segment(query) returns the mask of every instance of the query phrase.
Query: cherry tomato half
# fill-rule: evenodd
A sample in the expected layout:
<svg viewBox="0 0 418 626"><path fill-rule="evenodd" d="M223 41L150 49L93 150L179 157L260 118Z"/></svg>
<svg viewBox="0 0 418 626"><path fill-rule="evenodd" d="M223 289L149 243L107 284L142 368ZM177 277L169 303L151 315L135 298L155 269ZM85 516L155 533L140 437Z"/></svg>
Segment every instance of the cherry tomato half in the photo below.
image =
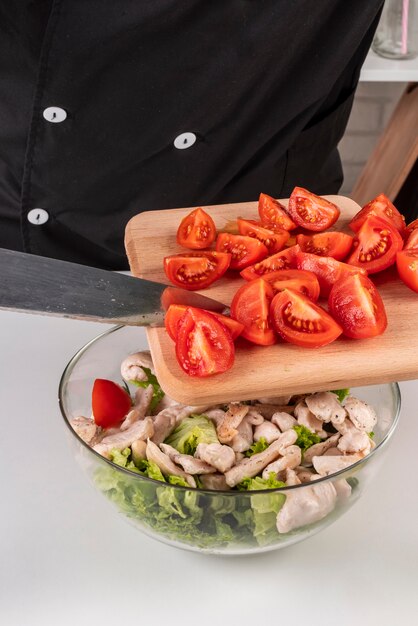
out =
<svg viewBox="0 0 418 626"><path fill-rule="evenodd" d="M336 281L346 275L351 274L361 273L365 275L367 274L366 270L342 262L330 257L321 257L310 253L299 252L296 256L296 264L297 268L312 272L317 276L319 283L322 297L328 297L332 287Z"/></svg>
<svg viewBox="0 0 418 626"><path fill-rule="evenodd" d="M169 256L164 258L164 270L167 277L173 284L184 289L193 290L204 289L210 285L224 274L230 265L232 255L213 251L202 251L198 252L185 253Z"/></svg>
<svg viewBox="0 0 418 626"><path fill-rule="evenodd" d="M104 379L95 379L92 391L92 410L95 423L99 426L105 429L119 426L131 408L132 404L130 395L122 387L110 380Z"/></svg>
<svg viewBox="0 0 418 626"><path fill-rule="evenodd" d="M188 308L180 322L176 340L176 357L181 368L190 376L205 377L226 371L232 367L234 360L234 345L229 332L212 314L198 309Z"/></svg>
<svg viewBox="0 0 418 626"><path fill-rule="evenodd" d="M349 224L349 227L355 232L357 233L368 216L373 215L387 221L395 226L402 235L405 228L405 219L399 212L386 195L382 193L365 205L353 218Z"/></svg>
<svg viewBox="0 0 418 626"><path fill-rule="evenodd" d="M181 222L177 232L177 241L180 246L192 249L203 249L208 247L212 244L216 237L216 229L213 219L201 208L197 208L185 217Z"/></svg>
<svg viewBox="0 0 418 626"><path fill-rule="evenodd" d="M406 226L405 233L406 238L408 238L410 234L414 231L418 229L418 218L417 218Z"/></svg>
<svg viewBox="0 0 418 626"><path fill-rule="evenodd" d="M349 264L366 269L369 274L378 272L384 270L395 262L397 253L403 248L403 241L401 236L395 226L389 222L370 214L365 220L357 233L353 243L354 249L347 261Z"/></svg>
<svg viewBox="0 0 418 626"><path fill-rule="evenodd" d="M257 239L248 236L228 234L229 233L220 233L217 239L216 248L217 252L228 253L231 255L230 269L240 270L266 257L268 253L266 246Z"/></svg>
<svg viewBox="0 0 418 626"><path fill-rule="evenodd" d="M312 235L305 235L301 234L297 235L296 240L302 251L320 256L325 256L334 258L337 260L343 260L350 252L353 242L353 237L343 232L332 232L317 233Z"/></svg>
<svg viewBox="0 0 418 626"><path fill-rule="evenodd" d="M334 224L337 220L340 214L339 208L334 204L327 200L300 187L295 187L289 199L288 208L288 212L293 221L299 226L311 231L321 231L325 230Z"/></svg>
<svg viewBox="0 0 418 626"><path fill-rule="evenodd" d="M315 274L309 271L293 269L289 269L285 270L280 270L263 275L263 279L271 285L275 293L276 293L285 289L291 289L309 297L312 301L317 301L320 293L320 286L317 278Z"/></svg>
<svg viewBox="0 0 418 626"><path fill-rule="evenodd" d="M342 334L342 329L332 317L323 309L302 294L288 288L276 294L271 304L271 317L274 329L285 340L298 346L310 348L320 347L329 344Z"/></svg>
<svg viewBox="0 0 418 626"><path fill-rule="evenodd" d="M418 227L413 230L410 233L405 243L404 248L405 249L418 248Z"/></svg>
<svg viewBox="0 0 418 626"><path fill-rule="evenodd" d="M239 231L240 234L256 238L264 244L268 250L268 254L271 255L282 250L282 249L288 240L290 235L287 230L281 229L282 230L277 229L274 231L267 229L267 227L260 224L253 220L246 220L242 218L238 218L237 222Z"/></svg>
<svg viewBox="0 0 418 626"><path fill-rule="evenodd" d="M401 279L409 288L418 293L418 248L409 248L397 253L396 258L396 262L399 275Z"/></svg>
<svg viewBox="0 0 418 626"><path fill-rule="evenodd" d="M262 279L256 279L242 286L236 293L231 304L231 316L245 326L241 336L258 345L271 345L275 343L276 339L270 323L269 314L269 307L274 294L273 288L266 282Z"/></svg>
<svg viewBox="0 0 418 626"><path fill-rule="evenodd" d="M268 257L263 260L248 267L239 273L246 280L252 280L256 278L262 277L267 273L284 269L294 268L296 255L300 250L299 245L294 245L280 252Z"/></svg>
<svg viewBox="0 0 418 626"><path fill-rule="evenodd" d="M292 230L297 226L292 220L287 213L286 208L277 200L266 194L262 193L259 195L258 210L261 221L266 224L274 224L287 231Z"/></svg>
<svg viewBox="0 0 418 626"><path fill-rule="evenodd" d="M360 339L374 337L383 333L387 326L387 319L383 301L376 287L368 277L360 274L346 276L335 283L331 290L328 303L329 309L335 320L341 325L344 335L351 338Z"/></svg>
<svg viewBox="0 0 418 626"><path fill-rule="evenodd" d="M168 308L165 317L165 327L171 339L175 340L177 336L179 323L188 308L192 308L185 305L173 304ZM234 340L242 333L244 326L235 320L231 318L215 312L203 310L204 312L208 312L213 316L227 328L231 335L232 340ZM200 308L195 310L201 310Z"/></svg>

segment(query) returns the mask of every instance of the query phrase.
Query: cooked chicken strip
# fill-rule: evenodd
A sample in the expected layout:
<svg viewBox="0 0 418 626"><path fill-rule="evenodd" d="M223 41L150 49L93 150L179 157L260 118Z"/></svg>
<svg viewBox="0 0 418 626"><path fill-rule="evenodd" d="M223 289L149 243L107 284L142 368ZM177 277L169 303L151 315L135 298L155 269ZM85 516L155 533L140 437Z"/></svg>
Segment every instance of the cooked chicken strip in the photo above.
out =
<svg viewBox="0 0 418 626"><path fill-rule="evenodd" d="M344 479L339 479L341 480L334 481L333 484L336 490L337 494L338 500L341 501L347 500L350 496L352 491L352 489L349 483Z"/></svg>
<svg viewBox="0 0 418 626"><path fill-rule="evenodd" d="M154 425L154 433L151 438L154 443L159 444L163 442L171 433L175 428L179 420L178 416L181 414L184 409L182 405L169 407L152 417Z"/></svg>
<svg viewBox="0 0 418 626"><path fill-rule="evenodd" d="M334 456L325 455L321 456L313 457L312 462L316 472L322 476L326 476L339 471L345 469L363 458L363 455L357 453L357 454Z"/></svg>
<svg viewBox="0 0 418 626"><path fill-rule="evenodd" d="M250 406L248 412L246 416L247 421L253 425L253 426L257 426L263 423L264 421L264 417L256 410L252 407Z"/></svg>
<svg viewBox="0 0 418 626"><path fill-rule="evenodd" d="M212 421L217 428L221 423L222 423L225 418L226 411L224 411L221 409L213 409L205 412L206 417Z"/></svg>
<svg viewBox="0 0 418 626"><path fill-rule="evenodd" d="M227 483L224 474L213 474L201 475L200 479L204 489L223 491L229 490L231 489Z"/></svg>
<svg viewBox="0 0 418 626"><path fill-rule="evenodd" d="M285 474L285 481L287 486L292 486L300 484L302 482L299 476L295 471L294 469L288 468L287 467Z"/></svg>
<svg viewBox="0 0 418 626"><path fill-rule="evenodd" d="M278 513L277 518L277 528L280 533L286 533L297 528L316 522L324 518L334 509L336 501L337 495L336 491L332 483L326 482L311 485L302 487L304 488L291 490L286 495L286 500L283 506Z"/></svg>
<svg viewBox="0 0 418 626"><path fill-rule="evenodd" d="M257 411L266 419L271 419L275 413L280 412L292 413L295 407L294 405L257 404L252 406L252 408Z"/></svg>
<svg viewBox="0 0 418 626"><path fill-rule="evenodd" d="M83 416L79 416L69 421L71 426L80 438L86 443L90 445L95 445L101 438L100 434L101 430L95 423L93 419L87 418Z"/></svg>
<svg viewBox="0 0 418 626"><path fill-rule="evenodd" d="M340 437L340 433L336 433L324 441L313 445L308 448L305 452L303 458L303 465L312 465L312 458L315 456L321 456L330 448L335 446Z"/></svg>
<svg viewBox="0 0 418 626"><path fill-rule="evenodd" d="M170 475L179 476L185 479L188 484L192 487L196 487L196 483L193 477L189 475L176 465L173 462L158 446L149 439L147 441L146 455L148 460L154 462L165 476Z"/></svg>
<svg viewBox="0 0 418 626"><path fill-rule="evenodd" d="M377 421L377 416L375 410L370 406L364 402L350 395L345 402L345 407L352 423L360 430L367 432L371 432Z"/></svg>
<svg viewBox="0 0 418 626"><path fill-rule="evenodd" d="M132 457L133 462L136 464L140 461L146 459L146 449L147 445L145 441L143 440L137 440L132 443L131 447Z"/></svg>
<svg viewBox="0 0 418 626"><path fill-rule="evenodd" d="M285 448L295 443L297 436L295 431L291 430L281 434L279 438L272 443L267 449L262 452L255 454L248 458L243 459L239 464L233 467L225 473L226 480L229 486L234 487L245 478L251 478L255 476L265 468L268 464L272 462L280 456Z"/></svg>
<svg viewBox="0 0 418 626"><path fill-rule="evenodd" d="M311 469L306 468L301 466L297 466L299 467L296 467L294 471L295 471L301 483L305 483L310 482L313 475L314 475L314 471Z"/></svg>
<svg viewBox="0 0 418 626"><path fill-rule="evenodd" d="M214 443L211 444L201 443L197 445L195 456L205 462L217 469L218 471L223 473L230 469L236 463L235 453L230 446Z"/></svg>
<svg viewBox="0 0 418 626"><path fill-rule="evenodd" d="M287 396L267 397L259 398L258 397L257 402L261 404L280 405L287 405L289 404L292 397L291 395L285 395Z"/></svg>
<svg viewBox="0 0 418 626"><path fill-rule="evenodd" d="M125 358L121 365L121 374L123 379L127 381L147 381L147 376L143 369L143 367L150 369L154 374L152 358L149 351L143 351L132 354Z"/></svg>
<svg viewBox="0 0 418 626"><path fill-rule="evenodd" d="M258 441L263 437L269 445L271 443L279 437L281 433L281 431L276 425L266 419L263 423L257 426L254 431L254 440Z"/></svg>
<svg viewBox="0 0 418 626"><path fill-rule="evenodd" d="M148 417L143 420L137 421L128 429L112 435L104 437L101 442L93 447L94 450L102 455L107 457L112 449L122 450L127 447L131 446L132 443L138 439L145 440L152 436L154 432L154 427L151 417Z"/></svg>
<svg viewBox="0 0 418 626"><path fill-rule="evenodd" d="M247 414L250 406L237 403L231 403L228 408L228 410L225 414L223 419L217 426L217 432L220 443L229 443L239 431L237 429L243 419Z"/></svg>
<svg viewBox="0 0 418 626"><path fill-rule="evenodd" d="M324 422L329 422L332 420L334 424L343 422L347 414L346 410L340 404L336 395L331 392L320 392L308 396L305 398L305 402L309 410L320 420Z"/></svg>
<svg viewBox="0 0 418 626"><path fill-rule="evenodd" d="M294 414L297 419L298 424L302 425L306 427L313 432L319 435L322 439L326 439L328 435L323 428L323 424L320 420L315 417L304 403L300 403L295 407Z"/></svg>
<svg viewBox="0 0 418 626"><path fill-rule="evenodd" d="M277 425L279 429L283 432L292 428L297 424L296 418L289 414L285 412L277 412L272 415L271 422L276 425Z"/></svg>
<svg viewBox="0 0 418 626"><path fill-rule="evenodd" d="M132 426L133 424L139 420L139 412L137 409L133 408L127 415L122 423L120 427L120 431L122 431L126 430Z"/></svg>
<svg viewBox="0 0 418 626"><path fill-rule="evenodd" d="M160 446L161 450L175 463L183 468L185 472L192 475L195 474L207 474L216 472L215 468L207 463L191 455L181 454L173 447L167 444L161 443Z"/></svg>
<svg viewBox="0 0 418 626"><path fill-rule="evenodd" d="M341 456L341 452L338 448L333 446L334 447L331 447L327 450L324 452L322 456Z"/></svg>
<svg viewBox="0 0 418 626"><path fill-rule="evenodd" d="M135 400L133 409L129 412L123 423L122 423L120 428L122 431L128 429L134 423L139 420L143 419L147 414L149 410L153 395L153 389L152 385L149 385L145 388L138 388L138 389L135 395Z"/></svg>
<svg viewBox="0 0 418 626"><path fill-rule="evenodd" d="M229 442L230 447L236 452L245 452L250 448L254 441L253 436L253 429L251 423L247 419L246 415L237 428L236 433L232 439Z"/></svg>
<svg viewBox="0 0 418 626"><path fill-rule="evenodd" d="M356 429L345 434L339 439L337 446L340 451L344 453L351 453L360 452L364 455L368 454L371 449L371 440L369 436L364 432Z"/></svg>
<svg viewBox="0 0 418 626"><path fill-rule="evenodd" d="M293 469L299 465L300 465L302 456L300 446L292 445L285 448L283 452L283 456L272 463L266 466L262 474L262 478L267 479L269 478L270 473L274 472L278 477L281 472L287 469Z"/></svg>

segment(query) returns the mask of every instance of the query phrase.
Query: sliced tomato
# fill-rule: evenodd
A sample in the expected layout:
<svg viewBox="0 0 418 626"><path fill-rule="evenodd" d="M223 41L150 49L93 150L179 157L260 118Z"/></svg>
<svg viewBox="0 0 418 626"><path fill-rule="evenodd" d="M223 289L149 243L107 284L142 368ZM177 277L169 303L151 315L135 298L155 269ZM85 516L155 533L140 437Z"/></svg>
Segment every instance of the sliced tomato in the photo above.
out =
<svg viewBox="0 0 418 626"><path fill-rule="evenodd" d="M328 297L332 287L336 281L346 275L351 274L360 273L367 275L366 270L361 269L335 259L331 257L322 257L312 254L303 252L299 252L296 256L296 264L297 268L312 272L317 276L319 283L322 297Z"/></svg>
<svg viewBox="0 0 418 626"><path fill-rule="evenodd" d="M410 234L414 231L418 229L418 219L416 219L410 223L406 226L405 232L405 236L408 238Z"/></svg>
<svg viewBox="0 0 418 626"><path fill-rule="evenodd" d="M325 199L301 187L295 187L289 199L288 208L288 212L294 222L299 226L311 231L321 231L325 230L334 224L337 220L340 214L340 210L336 205Z"/></svg>
<svg viewBox="0 0 418 626"><path fill-rule="evenodd" d="M396 262L399 275L401 279L409 288L418 293L418 248L409 248L397 253L396 258Z"/></svg>
<svg viewBox="0 0 418 626"><path fill-rule="evenodd" d="M95 423L99 426L105 429L119 426L131 408L132 404L131 398L127 391L111 380L103 379L95 379L92 391L92 410Z"/></svg>
<svg viewBox="0 0 418 626"><path fill-rule="evenodd" d="M382 193L365 205L352 219L349 224L350 228L355 232L359 231L366 218L373 215L387 221L395 226L400 233L403 233L405 229L405 220L393 204L386 195Z"/></svg>
<svg viewBox="0 0 418 626"><path fill-rule="evenodd" d="M289 216L285 207L277 200L267 194L261 193L259 197L258 210L260 218L263 223L276 225L283 229L288 231L296 228L296 225Z"/></svg>
<svg viewBox="0 0 418 626"><path fill-rule="evenodd" d="M381 297L376 287L368 277L360 274L346 276L335 283L330 293L328 304L330 313L341 326L345 335L350 338L359 339L374 337L383 333L387 326L387 319L384 305Z"/></svg>
<svg viewBox="0 0 418 626"><path fill-rule="evenodd" d="M203 249L208 247L212 244L216 237L216 229L213 219L201 208L197 208L187 215L181 222L177 232L177 241L180 246L192 249Z"/></svg>
<svg viewBox="0 0 418 626"><path fill-rule="evenodd" d="M185 253L169 256L164 258L164 270L167 277L173 284L184 289L193 290L204 289L210 285L224 274L230 265L232 255L213 251L202 251L200 252Z"/></svg>
<svg viewBox="0 0 418 626"><path fill-rule="evenodd" d="M411 231L405 243L404 248L405 249L418 248L418 228L415 228L415 229Z"/></svg>
<svg viewBox="0 0 418 626"><path fill-rule="evenodd" d="M338 260L343 260L350 252L353 242L353 237L343 232L332 232L317 233L312 235L305 235L301 234L297 235L296 240L302 251L322 256L332 257Z"/></svg>
<svg viewBox="0 0 418 626"><path fill-rule="evenodd" d="M320 286L316 275L309 271L293 269L289 269L285 270L280 270L263 275L263 279L273 287L274 293L276 293L285 289L291 289L299 292L308 297L315 302L318 298L320 293Z"/></svg>
<svg viewBox="0 0 418 626"><path fill-rule="evenodd" d="M236 235L225 233L220 233L217 239L216 246L216 250L223 253L229 253L231 257L230 269L240 270L264 258L268 255L268 250L262 242L252 237L240 235Z"/></svg>
<svg viewBox="0 0 418 626"><path fill-rule="evenodd" d="M176 341L176 357L181 368L190 376L205 377L226 371L232 367L234 360L234 345L230 334L223 324L216 319L211 313L189 307L184 314L179 325Z"/></svg>
<svg viewBox="0 0 418 626"><path fill-rule="evenodd" d="M242 218L238 218L237 222L240 234L256 238L264 244L268 250L269 256L283 249L290 236L287 230L276 228L275 232L271 230L253 220L246 220Z"/></svg>
<svg viewBox="0 0 418 626"><path fill-rule="evenodd" d="M244 279L249 281L261 277L270 272L285 269L294 268L296 255L301 250L297 244L280 252L268 257L263 260L248 267L239 273Z"/></svg>
<svg viewBox="0 0 418 626"><path fill-rule="evenodd" d="M369 274L375 273L384 270L395 262L396 258L396 253L402 249L403 245L403 239L394 225L373 215L369 215L365 220L357 233L353 243L354 249L347 261L349 264L366 269Z"/></svg>
<svg viewBox="0 0 418 626"><path fill-rule="evenodd" d="M342 329L339 325L327 312L301 293L288 289L286 289L276 294L271 304L271 317L274 329L285 340L298 346L310 348L320 347L329 344L342 334Z"/></svg>
<svg viewBox="0 0 418 626"><path fill-rule="evenodd" d="M165 316L165 327L171 339L175 340L177 336L179 324L187 309L192 308L185 305L173 304L168 309ZM242 333L244 326L237 321L227 316L211 311L202 310L208 312L212 315L227 328L231 335L232 340L234 340Z"/></svg>
<svg viewBox="0 0 418 626"><path fill-rule="evenodd" d="M275 343L275 336L271 326L269 315L269 307L274 294L273 287L262 279L256 279L242 286L236 293L231 304L231 316L245 326L241 336L258 345L271 345Z"/></svg>

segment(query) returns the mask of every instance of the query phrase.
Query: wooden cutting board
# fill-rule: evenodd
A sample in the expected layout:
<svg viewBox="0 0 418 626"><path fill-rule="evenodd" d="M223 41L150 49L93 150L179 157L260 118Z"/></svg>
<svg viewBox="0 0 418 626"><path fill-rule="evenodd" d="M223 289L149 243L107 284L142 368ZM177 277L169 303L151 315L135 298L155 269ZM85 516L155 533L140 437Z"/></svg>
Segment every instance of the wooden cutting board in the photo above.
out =
<svg viewBox="0 0 418 626"><path fill-rule="evenodd" d="M165 392L179 402L198 405L323 390L404 380L418 378L418 295L411 291L398 279L394 267L373 277L380 290L388 315L388 328L382 336L366 340L353 340L342 338L327 346L317 349L304 349L284 342L268 347L259 347L238 339L236 346L236 356L233 368L227 372L210 378L198 379L188 377L177 364L173 343L163 328L147 328L148 339L158 378ZM163 270L163 257L185 251L176 244L176 232L181 219L195 207L190 208L144 212L132 218L126 227L125 244L131 270L134 276L164 283L168 282ZM203 207L213 218L219 231L225 229L239 216L258 220L257 202L241 203ZM230 273L202 292L229 305L235 292L245 281L237 274ZM342 215L333 229L347 230L347 223L360 208L353 200L342 196L325 196L340 207ZM280 200L286 205L288 200Z"/></svg>

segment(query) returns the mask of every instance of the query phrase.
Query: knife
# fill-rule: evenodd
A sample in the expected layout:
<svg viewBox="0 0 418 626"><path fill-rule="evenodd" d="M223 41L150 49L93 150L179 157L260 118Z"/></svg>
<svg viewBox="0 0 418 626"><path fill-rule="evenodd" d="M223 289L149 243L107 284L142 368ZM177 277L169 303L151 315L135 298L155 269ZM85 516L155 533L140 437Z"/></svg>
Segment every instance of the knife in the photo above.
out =
<svg viewBox="0 0 418 626"><path fill-rule="evenodd" d="M201 308L221 313L227 312L227 307L222 303L197 293L122 274L64 261L0 248L0 310L4 310L49 315L105 323L144 326L164 326L164 314L170 304L182 304Z"/></svg>

